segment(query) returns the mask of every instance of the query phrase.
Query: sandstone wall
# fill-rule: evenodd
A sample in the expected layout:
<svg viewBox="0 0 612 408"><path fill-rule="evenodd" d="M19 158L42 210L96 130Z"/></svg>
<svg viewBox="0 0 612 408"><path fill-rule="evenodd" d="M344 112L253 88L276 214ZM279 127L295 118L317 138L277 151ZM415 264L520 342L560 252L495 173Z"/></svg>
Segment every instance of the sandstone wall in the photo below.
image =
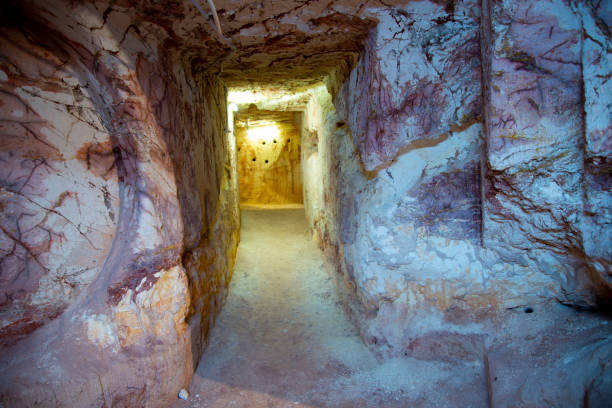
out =
<svg viewBox="0 0 612 408"><path fill-rule="evenodd" d="M237 150L240 200L242 204L302 204L302 178L300 162L300 155L301 147L299 130L296 122L299 114L295 112L278 113L262 111L250 115L246 112L244 118L250 118L250 126L247 130L246 122L240 122L240 126L235 126ZM257 133L257 129L269 129L268 133ZM256 129L255 137L248 132Z"/></svg>
<svg viewBox="0 0 612 408"><path fill-rule="evenodd" d="M575 315L558 305L609 312L611 297L610 218L610 108L606 92L611 71L609 61L610 37L603 6L596 2L533 1L481 2L469 1L440 3L420 2L377 12L378 26L369 36L360 60L334 98L324 90L312 93L303 123L305 208L316 238L334 264L341 295L365 342L377 353L387 356L409 356L453 362L469 361L483 370L492 407L525 404L603 404L609 397L610 367L598 363L612 354L607 318Z"/></svg>
<svg viewBox="0 0 612 408"><path fill-rule="evenodd" d="M335 205L321 205L322 242L331 244L345 279L358 300L354 313L366 341L391 354L401 354L412 339L442 328L468 336L471 328L446 320L445 313L460 308L460 315L473 315L477 309L493 310L503 302L512 302L512 296L496 297L496 288L483 275L486 268L481 258L486 250L481 243L481 169L482 140L478 2L455 3L453 7L420 1L397 9L379 11L379 27L371 33L360 61L334 99L337 117L328 119L326 148L329 152L321 173L329 174L324 187L326 197L339 197ZM500 290L527 294L532 283L523 278ZM516 273L513 265L503 264L504 274Z"/></svg>
<svg viewBox="0 0 612 408"><path fill-rule="evenodd" d="M328 229L326 224L336 219L335 214L329 210L339 202L339 197L334 196L329 187L329 180L339 169L333 166L340 165L331 162L333 150L331 150L329 145L333 139L333 133L336 126L336 115L331 96L324 85L320 85L310 90L308 94L308 103L305 108L301 124L301 131L303 147L302 154L302 169L304 181L304 202L306 215L310 225L314 232L319 235L325 235ZM350 165L350 160L343 164Z"/></svg>
<svg viewBox="0 0 612 408"><path fill-rule="evenodd" d="M227 126L225 89L213 74L198 69L191 55L174 43L170 29L134 18L131 7L41 1L22 8L9 3L2 18L0 70L2 185L1 248L1 325L0 401L8 406L58 405L63 406L167 406L189 382L229 283L238 236L239 223L235 143L225 132Z"/></svg>
<svg viewBox="0 0 612 408"><path fill-rule="evenodd" d="M605 146L610 140L609 110L606 114L600 107L608 98L593 95L593 86L604 92L606 85L597 83L595 72L611 72L604 44L611 43L594 21L594 10L588 5L560 1L536 3L523 1L513 3L485 4L482 27L484 68L486 143L483 172L483 221L484 245L496 249L502 258L545 275L558 287L550 294L563 302L590 307L595 306L608 307L612 298L609 247L604 242L610 233L610 169L604 157L610 156ZM592 234L599 235L603 240L595 243Z"/></svg>
<svg viewBox="0 0 612 408"><path fill-rule="evenodd" d="M516 313L538 313L540 321L529 328L533 334L550 325L572 325L554 305L560 303L580 309L609 310L610 294L609 218L611 197L608 155L610 109L603 94L610 72L607 49L610 38L598 8L587 3L551 2L481 2L467 1L444 4L420 2L377 13L378 28L371 32L360 60L330 105L330 95L313 98L305 116L305 129L316 128L317 151L304 158L305 198L307 214L321 244L336 265L345 302L365 341L377 352L387 356L410 355L419 358L474 360L492 370L502 370L503 361L538 346L521 337L521 346L511 346L522 334ZM567 332L556 341L582 356L575 361L584 377L567 377L567 381L581 382L610 377L610 370L598 371L594 351L609 354L605 325L598 334L595 321L580 342ZM542 361L542 371L533 371L534 396L523 395L525 401L537 401L545 394L563 401L561 388L547 388L534 377L564 371L553 339ZM496 402L503 406L511 400L504 388L494 388ZM303 146L314 143L313 132L303 131ZM580 402L580 390L566 399ZM507 383L519 387L517 377Z"/></svg>

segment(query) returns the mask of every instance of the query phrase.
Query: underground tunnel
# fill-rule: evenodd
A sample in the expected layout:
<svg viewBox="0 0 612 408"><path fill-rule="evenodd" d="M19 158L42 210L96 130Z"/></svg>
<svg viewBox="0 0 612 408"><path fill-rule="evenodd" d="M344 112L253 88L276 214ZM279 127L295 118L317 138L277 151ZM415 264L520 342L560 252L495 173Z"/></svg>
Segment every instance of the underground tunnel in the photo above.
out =
<svg viewBox="0 0 612 408"><path fill-rule="evenodd" d="M0 16L0 402L1 407L468 407L607 407L612 399L612 66L612 4L604 0L286 0L145 0L54 1L6 1Z"/></svg>

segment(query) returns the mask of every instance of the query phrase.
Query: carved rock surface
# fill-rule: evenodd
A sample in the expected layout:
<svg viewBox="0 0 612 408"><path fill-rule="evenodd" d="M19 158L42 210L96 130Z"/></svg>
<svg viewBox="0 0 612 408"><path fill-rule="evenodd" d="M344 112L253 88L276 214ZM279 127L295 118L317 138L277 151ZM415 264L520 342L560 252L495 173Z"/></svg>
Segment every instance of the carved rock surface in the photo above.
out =
<svg viewBox="0 0 612 408"><path fill-rule="evenodd" d="M116 160L110 136L89 94L91 90L75 76L67 65L69 55L48 52L48 43L34 44L28 38L27 33L12 27L5 27L1 38L3 58L0 100L2 142L1 193L0 237L1 247L0 304L2 308L0 339L3 345L11 345L58 315L81 295L101 271L113 241L119 215L119 187Z"/></svg>
<svg viewBox="0 0 612 408"><path fill-rule="evenodd" d="M335 113L319 115L316 106L307 108L306 125L317 129L317 151L310 154L303 185L312 186L321 174L324 186L305 191L306 210L319 242L337 266L339 286L348 310L372 349L384 356L408 355L423 359L480 360L492 349L491 369L503 372L507 382L490 385L495 405L512 406L511 391L531 381L533 396L524 391L524 403L579 401L584 392L603 402L611 373L609 365L598 368L597 360L610 352L608 318L593 316L568 327L561 340L539 345L536 339L550 327L564 326L573 313L551 305L562 303L579 309L610 310L611 291L609 246L611 193L609 183L610 105L601 91L608 86L610 37L596 3L511 1L474 3L454 1L452 8L423 1L377 13L379 24L366 40L361 59L334 96L322 92L309 103ZM508 379L515 341L526 344L517 353L526 359L515 364L527 373L532 350L546 350L539 363L543 369L524 383L518 375ZM548 389L543 377L560 375L571 366L582 374L564 377L567 384L575 380L587 385L570 396L559 386ZM538 318L524 329L508 311L535 310ZM593 330L587 339L573 339L572 331ZM304 147L311 143L310 132L302 131ZM572 354L572 364L562 358Z"/></svg>
<svg viewBox="0 0 612 408"><path fill-rule="evenodd" d="M170 46L161 26L139 21L129 7L99 3L39 2L24 8L15 3L8 5L2 20L0 73L1 137L1 318L0 337L2 341L0 400L12 407L57 404L65 406L167 406L188 383L227 290L239 233L236 163L232 139L224 134L227 123L224 84L196 67L177 44Z"/></svg>
<svg viewBox="0 0 612 408"><path fill-rule="evenodd" d="M504 258L540 271L553 279L559 287L556 297L561 301L589 307L596 306L609 307L611 290L609 257L602 241L594 242L593 233L605 237L609 234L610 198L608 185L610 178L609 167L606 163L605 142L594 142L597 134L604 134L611 113L600 106L606 99L596 98L592 90L594 71L611 70L600 66L588 32L609 45L610 39L593 22L595 9L586 4L576 5L567 2L543 3L533 8L530 2L518 2L512 5L492 3L483 25L485 44L483 55L487 58L485 99L491 103L486 107L487 140L487 159L483 190L484 204L484 242L497 250ZM610 128L604 140L610 138Z"/></svg>
<svg viewBox="0 0 612 408"><path fill-rule="evenodd" d="M612 234L610 8L601 0L328 1L215 0L225 40L215 31L209 9L201 1L205 16L187 0L81 2L36 0L26 3L11 1L2 9L0 41L0 400L4 405L167 406L188 383L226 293L239 236L237 149L227 112L227 86L250 95L260 110L302 111L300 126L303 200L314 235L336 266L339 293L365 341L380 355L471 362L488 367L490 404L504 406L522 384L521 403L607 401L611 367L594 364L609 358L610 326L597 314L581 318L555 304L609 313L612 296ZM545 333L564 326L559 339L541 343L525 331ZM515 311L532 309L540 318L523 327ZM575 381L568 371L580 372L580 391L567 391L558 385ZM533 373L524 360L545 349ZM538 378L559 376L556 385ZM500 376L513 377L495 385Z"/></svg>
<svg viewBox="0 0 612 408"><path fill-rule="evenodd" d="M330 157L320 159L325 191L310 209L312 221L327 244L333 245L345 277L354 287L359 303L376 316L364 331L364 336L384 342L389 352L399 352L410 338L424 334L412 324L427 314L439 325L458 320L457 310L462 310L468 321L479 322L483 316L508 307L553 301L584 307L607 308L611 298L609 245L593 239L594 234L604 237L611 232L608 222L610 197L606 144L611 134L606 130L611 110L600 105L606 97L582 96L581 83L602 78L604 52L595 45L610 43L592 5L527 1L483 3L482 14L472 2L456 2L453 8L416 3L379 17L378 29L369 35L362 58L333 100L338 118L322 119L327 132L319 136L319 153ZM396 109L407 92L397 92L427 73L452 97L411 99L407 110ZM476 49L459 53L470 60L457 66L448 60L459 48L453 40L458 35L466 45L472 37ZM459 75L466 83L451 75L469 66L475 68L474 76ZM409 34L403 48L383 48ZM380 84L395 83L385 94ZM434 113L427 113L433 100L438 104ZM430 119L437 127L419 125ZM356 153L361 160L359 167L353 163ZM580 63L588 55L594 64ZM598 41L588 40L587 28ZM599 143L591 137L606 134ZM412 24L410 32L399 21ZM448 51L437 52L432 43ZM372 112L382 106L381 115ZM380 128L368 133L371 126Z"/></svg>

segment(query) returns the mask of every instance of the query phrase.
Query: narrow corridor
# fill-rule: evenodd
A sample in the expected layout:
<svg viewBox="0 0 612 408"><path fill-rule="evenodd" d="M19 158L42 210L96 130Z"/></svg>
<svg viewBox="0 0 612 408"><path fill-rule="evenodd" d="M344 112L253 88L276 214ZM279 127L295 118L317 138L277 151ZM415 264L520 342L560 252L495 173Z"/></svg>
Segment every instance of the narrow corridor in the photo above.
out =
<svg viewBox="0 0 612 408"><path fill-rule="evenodd" d="M209 407L426 407L431 408L606 407L612 402L612 50L612 1L602 0L205 0L6 0L0 14L0 407L182 408Z"/></svg>
<svg viewBox="0 0 612 408"><path fill-rule="evenodd" d="M343 311L324 263L322 254L310 238L303 209L279 210L243 210L241 239L229 295L212 332L210 342L190 384L188 401L178 401L174 407L401 407L433 404L431 390L441 381L447 388L469 392L459 398L473 401L473 406L484 406L486 399L486 391L480 367L471 365L460 368L464 375L453 375L451 367L439 362L427 362L408 358L387 360L381 365L363 343ZM456 395L448 392L438 406L447 406ZM462 383L468 377L470 384ZM464 374L474 372L473 377Z"/></svg>

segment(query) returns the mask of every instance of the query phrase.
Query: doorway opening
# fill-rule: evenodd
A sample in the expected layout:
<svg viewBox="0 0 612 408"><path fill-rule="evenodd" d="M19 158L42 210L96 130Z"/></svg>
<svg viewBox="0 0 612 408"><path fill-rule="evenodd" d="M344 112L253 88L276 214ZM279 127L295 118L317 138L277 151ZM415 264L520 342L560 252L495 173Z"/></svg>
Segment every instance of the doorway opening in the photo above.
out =
<svg viewBox="0 0 612 408"><path fill-rule="evenodd" d="M238 169L240 203L242 207L257 206L275 207L282 206L303 206L303 195L302 188L300 131L299 127L301 112L258 109L255 104L251 104L247 109L236 112L234 119L234 123Z"/></svg>
<svg viewBox="0 0 612 408"><path fill-rule="evenodd" d="M344 126L338 127L339 120L337 116L328 84L321 82L298 89L264 87L236 87L228 89L228 120L231 144L235 144L240 204L242 208L303 208L312 234L332 230L336 212L335 205L330 198L336 194L338 177L330 177L330 170L339 159L353 164L345 167L347 171L358 173L359 168L350 146L350 138Z"/></svg>

